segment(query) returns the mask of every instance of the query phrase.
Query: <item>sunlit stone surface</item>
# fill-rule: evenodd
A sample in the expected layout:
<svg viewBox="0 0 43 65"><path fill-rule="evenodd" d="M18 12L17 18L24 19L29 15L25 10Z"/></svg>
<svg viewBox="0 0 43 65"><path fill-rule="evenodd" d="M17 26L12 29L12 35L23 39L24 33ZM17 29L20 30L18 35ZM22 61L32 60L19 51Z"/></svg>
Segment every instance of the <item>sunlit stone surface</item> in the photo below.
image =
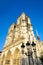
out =
<svg viewBox="0 0 43 65"><path fill-rule="evenodd" d="M32 24L31 23L30 19L27 15L26 17L26 14L23 12L19 18L17 19L17 23L16 24L14 23L11 25L8 31L8 35L7 35L4 47L0 56L1 59L0 64L1 65L29 65L28 55L27 57L24 53L22 56L21 49L21 47L22 41L26 47L26 42L29 41L30 43L31 44L32 44L33 40L36 45L36 54L33 50L33 48L31 45L31 50L33 54L32 53L32 58L30 55L30 62L31 60L30 65L33 65L33 63L34 61L34 65L36 65L37 65L37 62L39 63L38 65L42 65L40 63L40 60L38 59L40 56L40 54L43 50L43 42L41 41L39 40L41 39L36 39L37 36L35 37ZM27 52L27 48L25 47L24 51L25 49L25 52ZM36 57L37 55L37 59ZM32 60L33 60L33 61L32 61Z"/></svg>

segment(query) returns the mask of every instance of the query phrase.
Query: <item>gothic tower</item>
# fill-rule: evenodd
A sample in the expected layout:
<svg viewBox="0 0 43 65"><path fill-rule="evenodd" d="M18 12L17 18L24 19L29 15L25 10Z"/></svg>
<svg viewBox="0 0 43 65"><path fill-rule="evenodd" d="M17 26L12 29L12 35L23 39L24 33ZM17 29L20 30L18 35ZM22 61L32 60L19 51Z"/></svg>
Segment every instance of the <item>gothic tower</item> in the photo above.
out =
<svg viewBox="0 0 43 65"><path fill-rule="evenodd" d="M8 35L7 35L4 47L2 51L1 60L1 65L9 65L7 64L12 65L22 65L20 63L21 61L20 60L22 56L21 49L21 45L23 42L25 46L28 40L30 44L32 44L33 40L37 47L37 40L35 36L33 31L33 27L31 23L30 18L23 12L19 18L17 19L17 23L16 24L14 23L11 25L8 31ZM28 51L26 49L25 47L25 51ZM27 57L25 55L22 57ZM40 55L38 54L37 54L38 56ZM37 49L37 48L36 47L36 49Z"/></svg>

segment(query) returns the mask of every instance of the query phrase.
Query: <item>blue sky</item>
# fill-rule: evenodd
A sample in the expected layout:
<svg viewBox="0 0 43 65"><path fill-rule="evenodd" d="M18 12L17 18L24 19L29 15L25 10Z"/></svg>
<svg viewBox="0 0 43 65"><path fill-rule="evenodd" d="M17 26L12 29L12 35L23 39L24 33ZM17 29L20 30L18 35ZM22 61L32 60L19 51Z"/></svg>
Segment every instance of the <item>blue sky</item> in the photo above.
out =
<svg viewBox="0 0 43 65"><path fill-rule="evenodd" d="M35 30L37 29L40 36L40 39L43 40L43 0L0 0L0 51L3 49L5 41L8 31L9 28L11 24L16 22L17 18L21 15L22 12L25 12L27 16L29 16L31 20L31 22L33 26L35 34L36 34Z"/></svg>

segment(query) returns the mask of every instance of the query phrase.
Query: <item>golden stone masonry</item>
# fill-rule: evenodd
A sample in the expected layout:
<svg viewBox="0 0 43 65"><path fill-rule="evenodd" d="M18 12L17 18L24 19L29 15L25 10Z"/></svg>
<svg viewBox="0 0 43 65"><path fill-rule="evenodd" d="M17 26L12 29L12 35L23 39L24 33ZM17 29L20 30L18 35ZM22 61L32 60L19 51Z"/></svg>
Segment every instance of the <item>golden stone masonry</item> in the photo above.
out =
<svg viewBox="0 0 43 65"><path fill-rule="evenodd" d="M26 53L27 51L26 45L27 41L31 42L29 43L32 44L33 40L36 45L36 52L38 59L40 57L41 53L43 50L43 42L39 40L41 39L40 38L37 34L37 39L35 36L33 31L33 27L31 23L30 18L28 16L27 17L25 13L22 13L20 17L17 19L17 23L16 24L14 23L11 25L8 31L8 35L7 35L4 47L2 51L1 53L0 51L0 65L22 65L21 58L23 57L27 59L27 57L24 53L22 56L22 52L20 51L22 51L21 46L23 42L25 46L25 48L24 49ZM33 52L33 48L31 45L31 48L33 53L32 57L33 55L33 60L35 58L34 51ZM27 65L28 65L28 64L27 63Z"/></svg>

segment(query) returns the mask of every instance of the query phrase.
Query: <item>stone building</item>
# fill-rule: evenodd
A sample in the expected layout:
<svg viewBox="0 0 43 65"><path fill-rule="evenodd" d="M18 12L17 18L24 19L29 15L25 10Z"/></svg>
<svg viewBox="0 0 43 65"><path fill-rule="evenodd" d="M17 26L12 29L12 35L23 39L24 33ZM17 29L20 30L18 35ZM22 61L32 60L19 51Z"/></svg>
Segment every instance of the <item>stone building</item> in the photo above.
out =
<svg viewBox="0 0 43 65"><path fill-rule="evenodd" d="M1 63L1 56L2 52L0 50L0 65Z"/></svg>
<svg viewBox="0 0 43 65"><path fill-rule="evenodd" d="M21 63L21 59L23 56L26 60L27 58L27 57L24 53L22 56L22 52L20 51L22 51L21 46L23 42L25 46L24 50L25 48L25 52L27 52L26 44L28 40L30 44L32 44L33 40L36 45L36 52L38 59L40 56L41 50L43 50L43 48L41 44L42 42L43 44L43 42L40 41L39 36L37 40L36 38L33 31L33 27L31 23L30 18L28 16L27 17L25 13L22 13L20 17L17 19L17 23L16 24L14 23L11 25L8 31L8 35L7 35L4 47L2 51L1 58L1 64L0 65L21 65L22 61ZM34 52L33 50L33 47L31 47L32 52ZM33 55L33 60L34 58L34 53L33 53L32 57ZM26 62L26 61L25 60L25 62ZM27 65L28 65L28 64L27 63Z"/></svg>

